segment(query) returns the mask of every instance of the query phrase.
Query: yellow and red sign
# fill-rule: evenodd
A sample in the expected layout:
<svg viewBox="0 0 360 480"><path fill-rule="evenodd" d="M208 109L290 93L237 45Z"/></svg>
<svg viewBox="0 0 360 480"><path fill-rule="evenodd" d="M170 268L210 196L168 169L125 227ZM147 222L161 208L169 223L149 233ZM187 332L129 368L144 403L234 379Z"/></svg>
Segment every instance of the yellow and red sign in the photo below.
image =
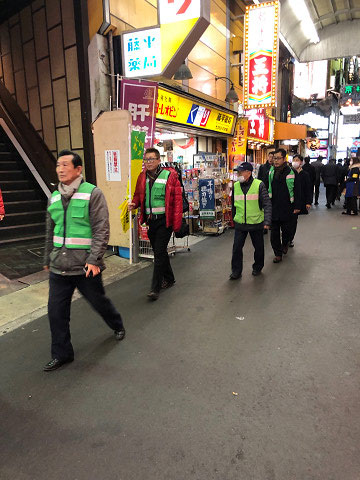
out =
<svg viewBox="0 0 360 480"><path fill-rule="evenodd" d="M265 109L254 109L246 111L246 115L248 119L248 132L247 130L248 139L254 141L268 144L272 144L274 139L274 117L267 115Z"/></svg>
<svg viewBox="0 0 360 480"><path fill-rule="evenodd" d="M207 130L227 135L232 135L234 130L236 119L236 114L220 110L166 90L158 88L158 98L156 110L156 119L180 124L191 127L195 127L200 129Z"/></svg>
<svg viewBox="0 0 360 480"><path fill-rule="evenodd" d="M259 108L263 108L276 106L276 85L277 75L278 53L279 13L280 5L278 0L276 0L246 7L245 22L245 45L244 86L244 109Z"/></svg>
<svg viewBox="0 0 360 480"><path fill-rule="evenodd" d="M233 138L228 140L228 149L229 165L229 169L232 170L241 163L245 161L247 145L248 119L246 118L240 118L237 124L235 134Z"/></svg>

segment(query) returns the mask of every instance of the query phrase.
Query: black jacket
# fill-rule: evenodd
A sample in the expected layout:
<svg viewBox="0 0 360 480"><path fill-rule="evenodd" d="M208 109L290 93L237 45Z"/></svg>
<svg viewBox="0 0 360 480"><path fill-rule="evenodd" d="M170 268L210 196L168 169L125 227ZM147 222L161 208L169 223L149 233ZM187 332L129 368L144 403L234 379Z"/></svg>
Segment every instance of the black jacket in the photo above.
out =
<svg viewBox="0 0 360 480"><path fill-rule="evenodd" d="M324 183L324 187L333 185L333 186L338 184L338 176L336 163L332 162L322 166L321 173L321 175Z"/></svg>
<svg viewBox="0 0 360 480"><path fill-rule="evenodd" d="M321 177L321 170L323 166L323 164L321 161L317 160L317 161L311 163L310 166L312 166L314 169L315 173L315 177L314 184L316 185L320 185Z"/></svg>
<svg viewBox="0 0 360 480"><path fill-rule="evenodd" d="M272 184L272 221L289 222L292 218L294 210L301 210L301 187L298 173L289 167L287 163L279 173L275 172ZM286 176L290 173L291 169L295 174L294 187L294 202L290 203L290 197L286 181Z"/></svg>
<svg viewBox="0 0 360 480"><path fill-rule="evenodd" d="M258 176L257 178L262 181L265 185L268 190L269 182L269 173L271 166L271 165L268 161L264 164L261 164L258 171Z"/></svg>
<svg viewBox="0 0 360 480"><path fill-rule="evenodd" d="M308 209L307 211L306 205L311 205L313 200L313 184L308 173L303 169L298 173L299 177L301 186L301 209L300 214L308 214Z"/></svg>
<svg viewBox="0 0 360 480"><path fill-rule="evenodd" d="M315 179L316 175L314 166L309 163L304 163L302 170L306 172L309 176L312 183L313 184L315 183Z"/></svg>
<svg viewBox="0 0 360 480"><path fill-rule="evenodd" d="M261 183L259 189L259 208L264 210L264 222L255 225L251 224L240 224L234 221L235 228L240 230L249 231L263 229L264 225L271 225L271 209L272 211L271 201L269 197L268 192L264 184L265 183ZM249 177L251 178L247 182L240 184L243 194L246 195L249 190L251 185L253 182L253 177ZM234 205L234 187L232 190L232 214L234 219L236 213L236 209Z"/></svg>

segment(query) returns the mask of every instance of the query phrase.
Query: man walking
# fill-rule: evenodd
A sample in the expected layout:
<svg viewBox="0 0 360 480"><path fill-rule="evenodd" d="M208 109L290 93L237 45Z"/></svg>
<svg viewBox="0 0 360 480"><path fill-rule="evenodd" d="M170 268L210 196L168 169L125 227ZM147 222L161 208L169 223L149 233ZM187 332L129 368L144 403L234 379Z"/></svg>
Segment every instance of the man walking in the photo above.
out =
<svg viewBox="0 0 360 480"><path fill-rule="evenodd" d="M318 159L310 164L314 169L315 171L314 183L315 189L315 200L314 204L316 205L320 204L318 202L320 188L321 178L321 170L323 166L322 162L323 158L322 156L319 156Z"/></svg>
<svg viewBox="0 0 360 480"><path fill-rule="evenodd" d="M260 165L257 178L262 181L265 185L268 190L269 180L269 173L270 169L273 164L273 162L274 152L272 151L268 153L268 158L266 163Z"/></svg>
<svg viewBox="0 0 360 480"><path fill-rule="evenodd" d="M168 288L174 285L175 280L167 251L168 244L173 231L177 232L181 229L183 209L182 191L177 172L171 168L161 168L160 163L160 152L154 148L147 148L144 157L145 171L141 172L138 178L134 196L128 207L129 211L141 207L140 222L149 225L148 236L154 252L154 267L152 283L148 298L154 301L158 299L161 288Z"/></svg>
<svg viewBox="0 0 360 480"><path fill-rule="evenodd" d="M331 205L334 205L336 200L338 185L338 171L336 166L335 159L330 159L328 164L324 165L321 170L321 174L326 190L326 199L327 201L326 206L329 210L331 207Z"/></svg>
<svg viewBox="0 0 360 480"><path fill-rule="evenodd" d="M283 149L277 149L274 155L274 166L270 168L269 177L269 195L272 201L271 244L275 254L274 263L278 263L282 261L282 256L287 253L292 231L293 219L293 214L297 215L300 211L301 207L301 188L298 175L288 164L286 160L286 151Z"/></svg>
<svg viewBox="0 0 360 480"><path fill-rule="evenodd" d="M259 276L264 265L264 244L263 229L270 229L271 219L271 202L266 188L262 180L252 178L253 167L250 163L245 162L233 170L238 171L238 180L234 184L232 196L232 206L235 231L232 259L232 272L230 276L231 281L241 278L243 266L243 248L248 232L254 248L254 263L252 269L252 275Z"/></svg>
<svg viewBox="0 0 360 480"><path fill-rule="evenodd" d="M48 308L51 333L51 361L45 365L44 371L53 371L65 364L74 360L74 354L69 327L71 299L76 287L114 332L116 340L123 340L125 332L121 316L112 303L105 295L101 273L105 268L103 257L107 247L109 236L109 224L107 204L103 194L99 188L83 180L82 173L82 161L78 154L64 149L59 154L56 168L59 181L58 188L51 196L48 207L44 267L45 271L50 269L49 282L50 286Z"/></svg>

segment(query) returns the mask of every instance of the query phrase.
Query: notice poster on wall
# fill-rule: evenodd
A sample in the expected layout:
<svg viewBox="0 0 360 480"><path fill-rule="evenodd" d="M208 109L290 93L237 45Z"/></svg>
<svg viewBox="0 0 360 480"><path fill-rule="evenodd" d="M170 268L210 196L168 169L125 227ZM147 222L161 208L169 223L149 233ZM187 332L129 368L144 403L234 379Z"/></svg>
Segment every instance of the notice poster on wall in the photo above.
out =
<svg viewBox="0 0 360 480"><path fill-rule="evenodd" d="M200 196L199 194L200 208L200 219L211 219L215 218L215 186L214 179L199 179L199 188Z"/></svg>
<svg viewBox="0 0 360 480"><path fill-rule="evenodd" d="M108 181L121 181L121 177L120 156L120 150L105 150L105 157L106 179Z"/></svg>

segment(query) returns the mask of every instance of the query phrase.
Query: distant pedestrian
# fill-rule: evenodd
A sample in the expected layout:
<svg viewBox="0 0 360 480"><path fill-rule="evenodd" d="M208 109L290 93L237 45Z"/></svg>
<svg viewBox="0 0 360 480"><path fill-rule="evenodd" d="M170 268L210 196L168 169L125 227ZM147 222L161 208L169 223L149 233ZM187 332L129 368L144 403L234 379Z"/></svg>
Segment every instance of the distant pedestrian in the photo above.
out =
<svg viewBox="0 0 360 480"><path fill-rule="evenodd" d="M112 303L105 295L101 273L105 268L103 257L108 245L109 235L109 221L106 200L101 190L94 185L84 181L82 174L82 161L78 154L64 149L59 154L56 168L59 181L58 188L51 196L47 212L47 222L44 264L44 270L50 270L49 282L50 286L48 308L51 333L51 351L52 359L44 366L44 371L53 371L65 364L74 360L74 351L71 343L70 326L70 312L72 296L76 287L114 332L116 340L123 340L125 332L121 316Z"/></svg>
<svg viewBox="0 0 360 480"><path fill-rule="evenodd" d="M177 173L174 169L160 167L160 152L154 148L147 148L144 157L145 171L141 172L138 178L134 196L128 207L130 211L136 208L141 207L140 222L148 225L148 236L154 252L154 268L151 289L147 296L154 301L158 299L161 289L171 287L176 283L167 251L167 247L173 231L179 231L182 223L183 205L182 190Z"/></svg>
<svg viewBox="0 0 360 480"><path fill-rule="evenodd" d="M342 177L343 179L341 192L345 195L346 188L346 181L350 167L350 158L346 158L344 161L344 164L342 168ZM347 204L347 200L346 195L345 198L343 208L346 209Z"/></svg>
<svg viewBox="0 0 360 480"><path fill-rule="evenodd" d="M0 221L2 221L4 219L5 215L5 210L3 200L1 189L0 190Z"/></svg>
<svg viewBox="0 0 360 480"><path fill-rule="evenodd" d="M235 232L232 257L232 272L230 276L230 280L235 280L241 277L243 266L243 248L246 238L249 232L254 249L254 263L252 267L252 275L257 276L261 273L264 265L264 244L263 229L270 229L271 219L271 202L266 188L263 182L258 179L254 179L252 175L253 169L252 165L248 162L244 162L234 170L238 172L238 179L234 184L232 195L232 209L235 228Z"/></svg>
<svg viewBox="0 0 360 480"><path fill-rule="evenodd" d="M270 168L269 177L269 195L272 201L271 244L275 254L274 263L278 263L282 261L283 254L287 253L291 238L293 215L299 213L301 209L301 187L297 172L289 166L286 160L286 151L283 149L277 149L274 155L274 166Z"/></svg>
<svg viewBox="0 0 360 480"><path fill-rule="evenodd" d="M291 236L290 240L289 247L294 248L294 238L296 233L299 215L307 215L311 207L313 199L313 189L312 182L308 173L303 169L303 165L304 161L302 156L297 154L293 159L292 166L298 174L300 182L301 188L301 208L299 214L293 214L293 220Z"/></svg>
<svg viewBox="0 0 360 480"><path fill-rule="evenodd" d="M357 199L360 195L360 190L359 186L360 178L360 159L356 157L350 162L350 170L349 170L346 182L346 212L342 212L343 214L352 215L358 215Z"/></svg>
<svg viewBox="0 0 360 480"><path fill-rule="evenodd" d="M314 205L318 205L319 193L320 189L321 177L321 170L323 166L323 157L318 155L318 159L310 164L314 169L315 171L314 183L315 193L315 200Z"/></svg>
<svg viewBox="0 0 360 480"><path fill-rule="evenodd" d="M338 185L338 170L335 161L335 159L331 158L328 164L324 165L321 170L321 174L326 191L326 206L329 210L331 207L331 205L334 205L336 200Z"/></svg>
<svg viewBox="0 0 360 480"><path fill-rule="evenodd" d="M268 190L269 182L269 173L270 169L273 164L274 151L272 151L268 153L268 157L266 163L260 165L257 178L262 181L265 185Z"/></svg>
<svg viewBox="0 0 360 480"><path fill-rule="evenodd" d="M309 175L312 186L312 190L314 189L315 181L315 168L310 163L310 157L305 157L303 162L302 165L302 170L306 172Z"/></svg>
<svg viewBox="0 0 360 480"><path fill-rule="evenodd" d="M345 177L344 172L342 161L342 159L339 159L336 165L337 173L337 181L338 183L337 194L336 198L339 202L343 190L344 188Z"/></svg>

